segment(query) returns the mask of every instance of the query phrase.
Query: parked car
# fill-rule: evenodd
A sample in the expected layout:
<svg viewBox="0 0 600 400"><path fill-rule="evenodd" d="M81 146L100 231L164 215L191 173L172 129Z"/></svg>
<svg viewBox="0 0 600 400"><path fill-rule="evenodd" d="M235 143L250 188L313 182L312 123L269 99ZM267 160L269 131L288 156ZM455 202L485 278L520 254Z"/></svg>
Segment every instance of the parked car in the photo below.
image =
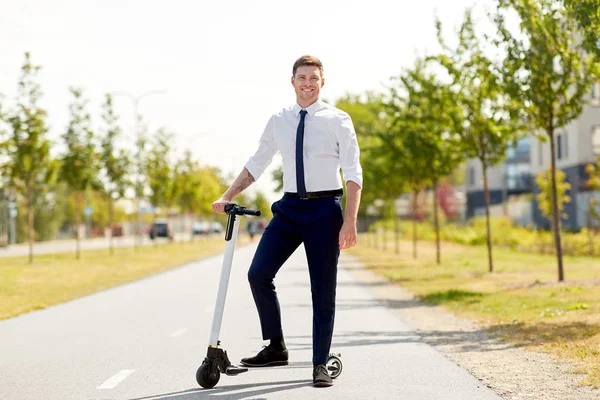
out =
<svg viewBox="0 0 600 400"><path fill-rule="evenodd" d="M192 234L195 235L204 235L209 233L210 228L208 223L206 222L197 222L193 224L192 229Z"/></svg>
<svg viewBox="0 0 600 400"><path fill-rule="evenodd" d="M210 224L210 229L209 229L211 233L221 233L225 230L224 229L223 225L219 222L215 221Z"/></svg>
<svg viewBox="0 0 600 400"><path fill-rule="evenodd" d="M156 219L150 227L149 232L149 236L152 241L156 237L163 237L168 239L172 241L174 238L170 226L169 222L165 219Z"/></svg>

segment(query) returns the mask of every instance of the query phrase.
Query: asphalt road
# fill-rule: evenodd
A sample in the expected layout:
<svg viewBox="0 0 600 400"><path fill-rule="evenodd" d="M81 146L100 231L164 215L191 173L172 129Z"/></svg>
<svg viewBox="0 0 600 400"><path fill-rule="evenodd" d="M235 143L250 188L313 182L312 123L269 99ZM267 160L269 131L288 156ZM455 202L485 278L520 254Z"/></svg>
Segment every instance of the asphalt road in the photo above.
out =
<svg viewBox="0 0 600 400"><path fill-rule="evenodd" d="M332 351L341 352L344 369L331 388L312 388L310 288L304 253L302 246L284 266L276 280L283 313L284 330L290 354L290 366L253 369L236 377L223 376L215 388L206 390L199 387L195 379L195 373L206 353L222 257L214 257L136 282L43 310L0 322L0 400L128 399L133 400L266 399L326 399L483 400L500 399L476 379L427 344L375 297L368 286L356 280L344 266L356 268L356 261L343 254L340 265L335 333ZM245 274L256 245L236 249L225 313L220 340L233 362L258 352L265 343L261 340L258 319Z"/></svg>

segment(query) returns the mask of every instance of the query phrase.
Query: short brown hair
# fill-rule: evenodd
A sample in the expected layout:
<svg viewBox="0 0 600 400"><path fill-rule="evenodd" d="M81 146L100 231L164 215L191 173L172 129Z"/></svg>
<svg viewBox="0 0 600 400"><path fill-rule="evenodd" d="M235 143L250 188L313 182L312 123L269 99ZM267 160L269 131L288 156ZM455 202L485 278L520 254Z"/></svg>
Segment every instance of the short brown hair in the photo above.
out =
<svg viewBox="0 0 600 400"><path fill-rule="evenodd" d="M295 76L297 69L302 66L314 66L318 67L322 78L323 76L323 66L320 60L317 58L313 56L309 55L306 55L302 56L296 60L293 66L293 76Z"/></svg>

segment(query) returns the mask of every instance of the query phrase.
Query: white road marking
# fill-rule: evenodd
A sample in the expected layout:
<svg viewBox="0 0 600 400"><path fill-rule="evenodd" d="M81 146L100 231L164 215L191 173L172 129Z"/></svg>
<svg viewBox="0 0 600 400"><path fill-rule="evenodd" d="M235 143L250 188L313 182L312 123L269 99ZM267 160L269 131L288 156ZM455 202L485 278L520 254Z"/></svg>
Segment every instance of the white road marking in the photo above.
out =
<svg viewBox="0 0 600 400"><path fill-rule="evenodd" d="M186 328L182 328L171 334L169 337L175 338L181 336L187 332L187 330Z"/></svg>
<svg viewBox="0 0 600 400"><path fill-rule="evenodd" d="M96 388L98 389L113 389L135 371L135 370L131 369L129 370L122 370L118 373L110 378L101 385Z"/></svg>

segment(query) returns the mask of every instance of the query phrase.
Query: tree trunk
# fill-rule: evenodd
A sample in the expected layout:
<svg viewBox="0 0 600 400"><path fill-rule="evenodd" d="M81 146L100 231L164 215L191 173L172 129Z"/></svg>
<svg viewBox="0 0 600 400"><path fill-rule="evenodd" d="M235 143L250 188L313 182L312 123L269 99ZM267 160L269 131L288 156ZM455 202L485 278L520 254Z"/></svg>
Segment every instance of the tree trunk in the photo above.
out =
<svg viewBox="0 0 600 400"><path fill-rule="evenodd" d="M550 128L547 133L550 137L551 155L551 171L552 193L552 206L553 214L552 218L553 224L553 231L558 267L558 281L564 281L564 273L562 252L561 239L561 230L560 217L558 209L556 176L556 165L554 139L554 135L553 128Z"/></svg>
<svg viewBox="0 0 600 400"><path fill-rule="evenodd" d="M193 226L196 220L196 216L194 214L192 217L192 226L190 232L190 242L193 242L195 238L194 239ZM182 226L186 226L183 223L183 219L182 222Z"/></svg>
<svg viewBox="0 0 600 400"><path fill-rule="evenodd" d="M487 239L488 259L489 271L491 274L494 270L493 264L492 247L492 240L490 222L490 199L488 183L487 174L487 163L483 162L482 163L484 187L485 210L486 214L486 223Z"/></svg>
<svg viewBox="0 0 600 400"><path fill-rule="evenodd" d="M589 204L589 208L587 213L586 214L586 222L588 233L588 237L589 255L592 256L594 255L594 234L592 224L592 218L591 209L594 205L593 199L591 198L590 197Z"/></svg>
<svg viewBox="0 0 600 400"><path fill-rule="evenodd" d="M418 191L416 190L414 191L413 206L413 258L416 259L417 257L417 201Z"/></svg>
<svg viewBox="0 0 600 400"><path fill-rule="evenodd" d="M387 218L385 210L385 203L382 207L383 223L382 239L383 245L383 250L387 252Z"/></svg>
<svg viewBox="0 0 600 400"><path fill-rule="evenodd" d="M438 195L437 193L438 183L436 179L433 183L433 185L434 215L434 220L436 239L436 259L437 265L441 265L441 251L440 234L440 230L438 210Z"/></svg>
<svg viewBox="0 0 600 400"><path fill-rule="evenodd" d="M372 217L371 218L371 225L374 228L370 236L371 236L371 240L372 246L373 248L377 248L377 231L375 227L376 222L376 218Z"/></svg>
<svg viewBox="0 0 600 400"><path fill-rule="evenodd" d="M29 264L33 264L33 256L34 234L34 218L33 201L33 197L32 190L28 188L26 197L27 207L28 231L29 256Z"/></svg>
<svg viewBox="0 0 600 400"><path fill-rule="evenodd" d="M112 257L114 254L114 246L113 229L114 207L113 200L111 195L109 195L108 202L109 225L109 253Z"/></svg>
<svg viewBox="0 0 600 400"><path fill-rule="evenodd" d="M400 254L400 235L399 220L399 216L394 213L394 224L395 236L395 240L396 244L395 249L396 254Z"/></svg>
<svg viewBox="0 0 600 400"><path fill-rule="evenodd" d="M80 260L80 235L81 213L81 206L83 194L83 192L77 190L76 195L76 208L75 212L76 216L76 259Z"/></svg>
<svg viewBox="0 0 600 400"><path fill-rule="evenodd" d="M155 247L157 247L158 243L157 232L157 228L155 224L153 223L151 228L153 232L154 244ZM154 221L156 221L157 217L157 214L155 210L153 214ZM156 210L156 206L154 209Z"/></svg>

